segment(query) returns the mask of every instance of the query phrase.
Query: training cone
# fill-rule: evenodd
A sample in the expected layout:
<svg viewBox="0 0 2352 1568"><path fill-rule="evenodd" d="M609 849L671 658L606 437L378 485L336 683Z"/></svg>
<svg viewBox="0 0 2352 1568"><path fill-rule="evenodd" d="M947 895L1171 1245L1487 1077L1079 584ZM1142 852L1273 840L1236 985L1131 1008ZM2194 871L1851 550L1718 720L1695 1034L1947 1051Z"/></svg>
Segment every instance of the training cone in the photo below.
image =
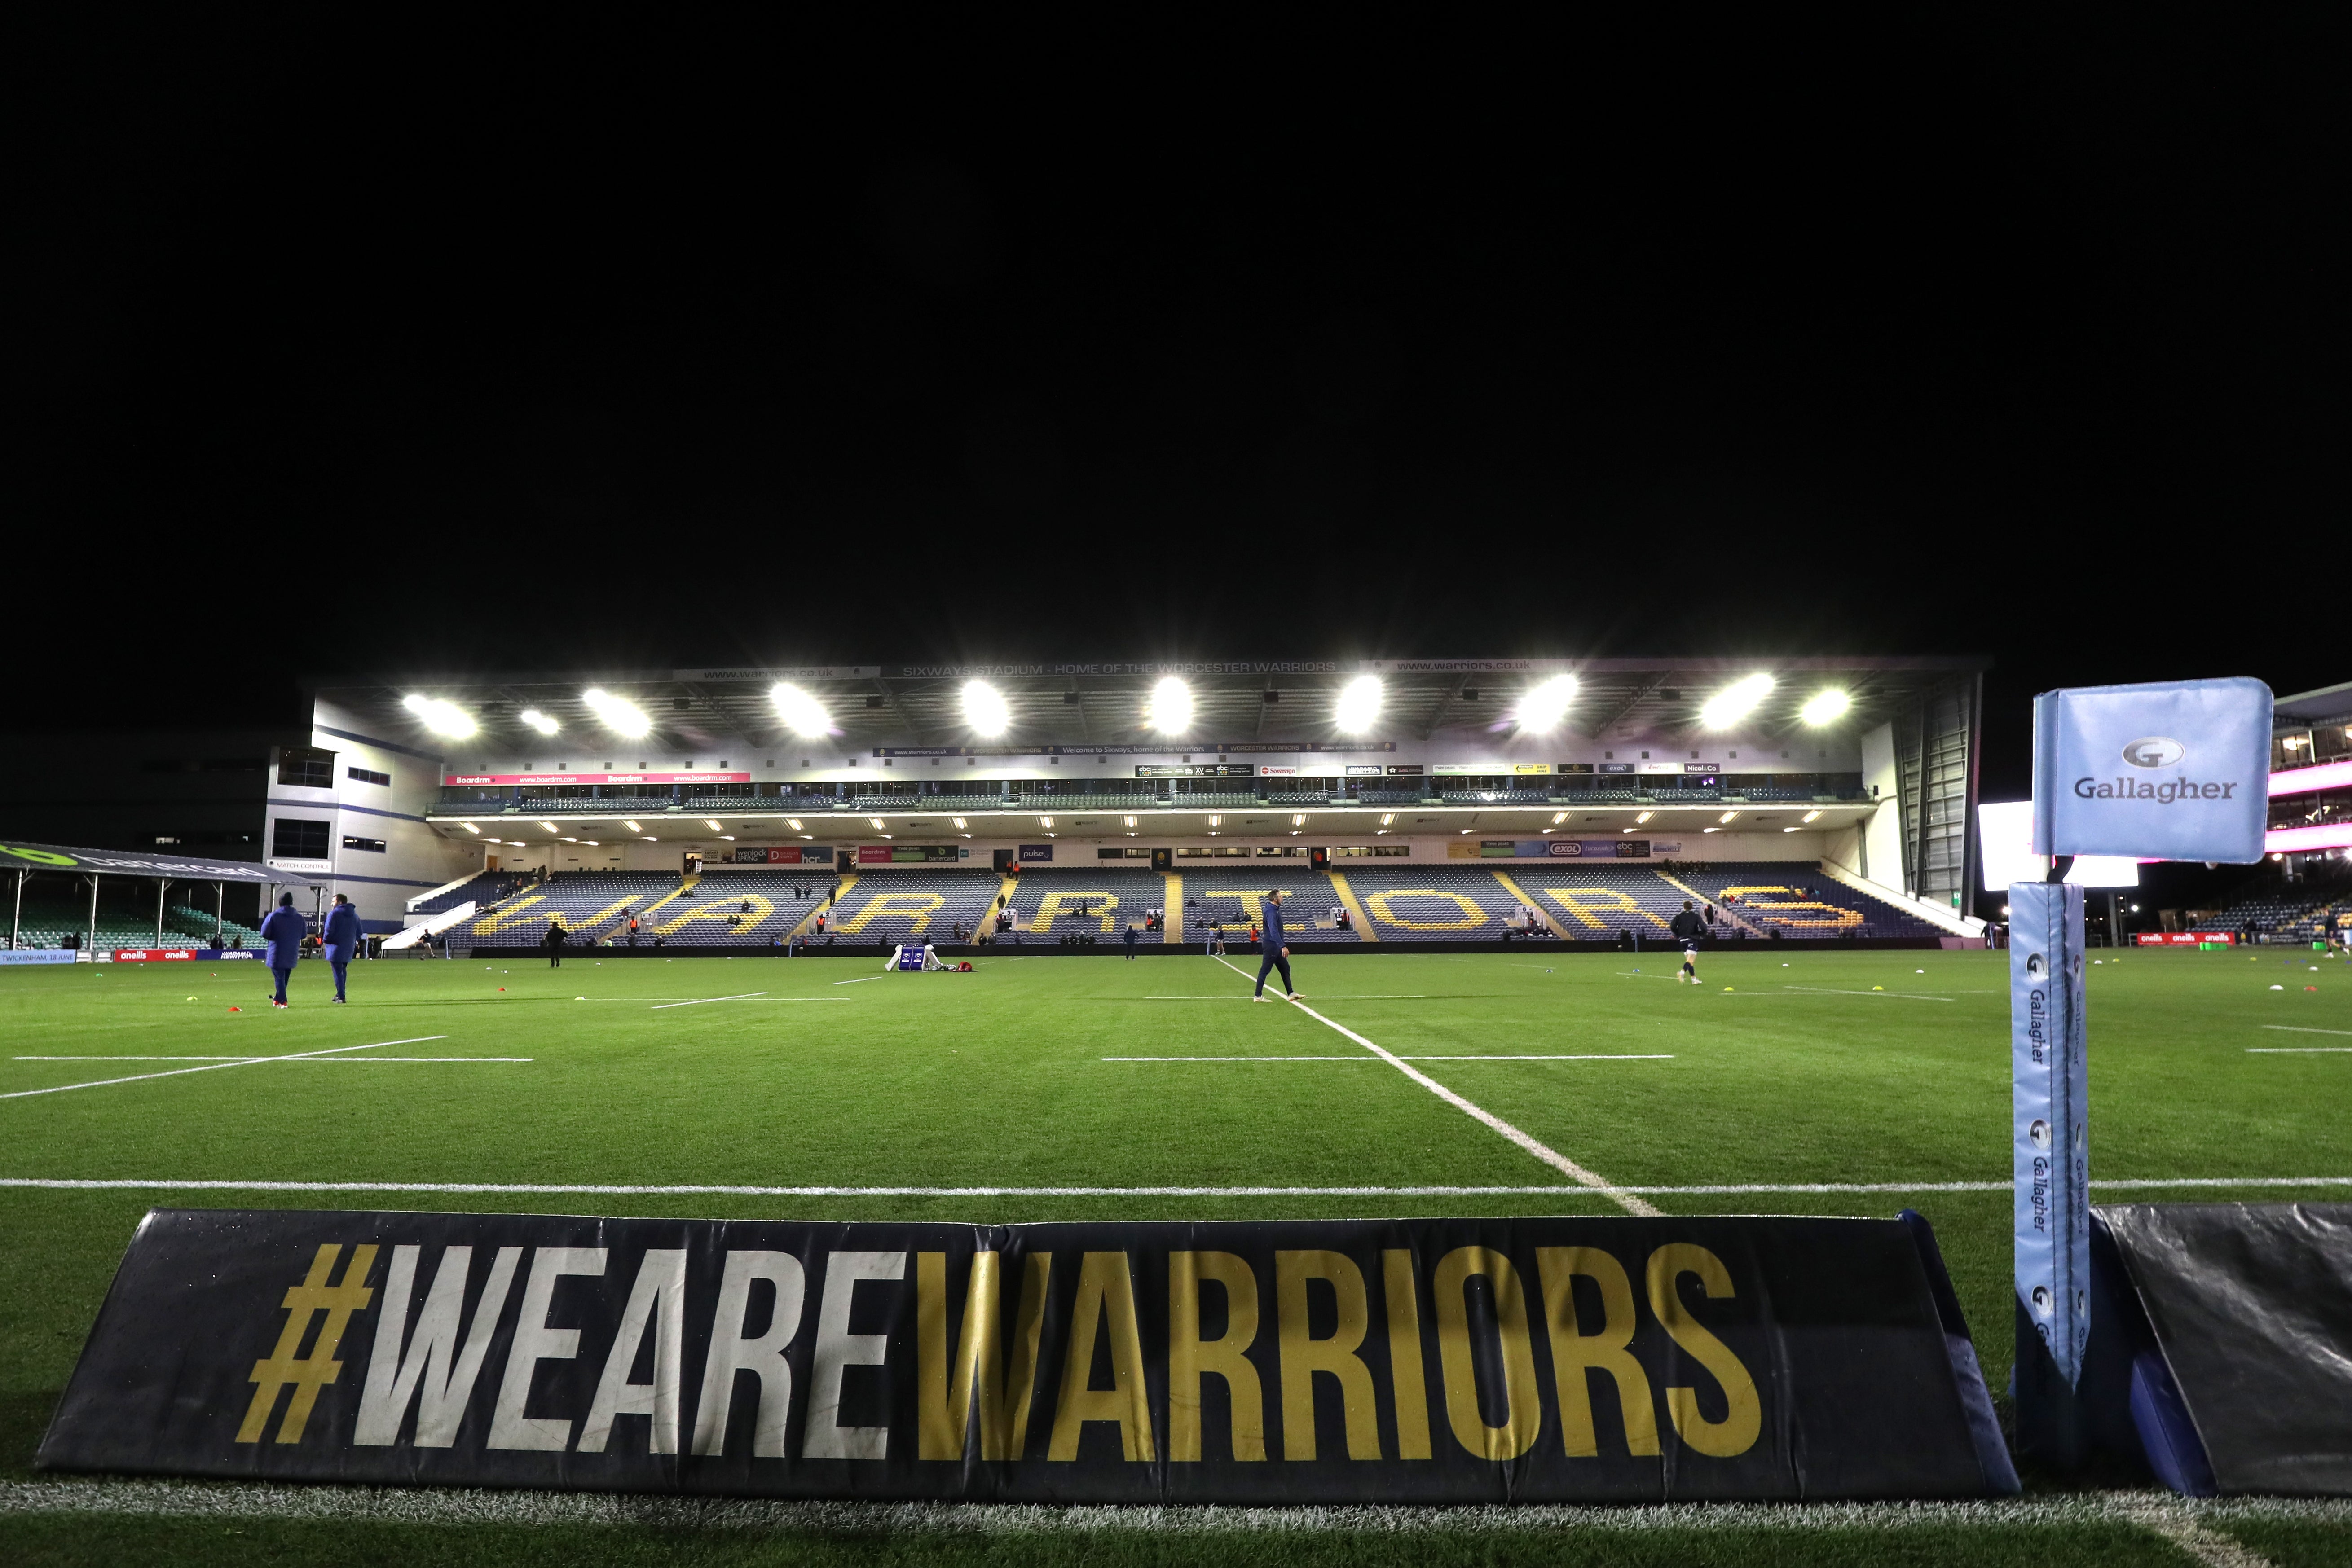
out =
<svg viewBox="0 0 2352 1568"><path fill-rule="evenodd" d="M1883 991L1884 989L1883 986L1874 986L1871 988L1874 991Z"/></svg>
<svg viewBox="0 0 2352 1568"><path fill-rule="evenodd" d="M241 1008L233 1005L228 1010L233 1013L241 1012Z"/></svg>
<svg viewBox="0 0 2352 1568"><path fill-rule="evenodd" d="M2284 991L2284 985L2273 984L2269 988L2274 991Z"/></svg>
<svg viewBox="0 0 2352 1568"><path fill-rule="evenodd" d="M584 1000L589 999L583 996L575 996L575 1000Z"/></svg>
<svg viewBox="0 0 2352 1568"><path fill-rule="evenodd" d="M1730 992L1734 990L1734 988L1727 986L1723 988L1727 992Z"/></svg>

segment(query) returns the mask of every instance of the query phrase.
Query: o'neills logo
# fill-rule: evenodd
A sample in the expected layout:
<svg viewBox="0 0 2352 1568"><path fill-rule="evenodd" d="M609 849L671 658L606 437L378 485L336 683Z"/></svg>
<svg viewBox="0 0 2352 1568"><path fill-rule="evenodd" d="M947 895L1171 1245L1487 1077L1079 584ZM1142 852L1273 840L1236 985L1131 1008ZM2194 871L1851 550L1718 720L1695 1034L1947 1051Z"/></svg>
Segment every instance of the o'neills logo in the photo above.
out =
<svg viewBox="0 0 2352 1568"><path fill-rule="evenodd" d="M2185 758L2187 748L2180 743L2168 737L2153 737L2132 740L2122 748L2121 757L2127 765L2143 769L2155 769L2172 766Z"/></svg>

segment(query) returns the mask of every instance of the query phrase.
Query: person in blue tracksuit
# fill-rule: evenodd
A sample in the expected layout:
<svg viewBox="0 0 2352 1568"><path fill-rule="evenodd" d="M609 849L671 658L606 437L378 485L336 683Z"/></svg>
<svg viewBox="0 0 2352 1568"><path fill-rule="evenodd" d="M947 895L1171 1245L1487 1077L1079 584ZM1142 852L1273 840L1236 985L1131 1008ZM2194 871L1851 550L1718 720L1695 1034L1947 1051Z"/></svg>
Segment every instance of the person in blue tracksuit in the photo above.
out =
<svg viewBox="0 0 2352 1568"><path fill-rule="evenodd" d="M1264 907L1264 934L1261 950L1263 955L1253 999L1265 1002L1264 987L1269 971L1279 968L1286 995L1290 999L1299 999L1293 985L1285 928L1282 889L1271 890Z"/></svg>
<svg viewBox="0 0 2352 1568"><path fill-rule="evenodd" d="M331 967L336 987L335 1003L345 1003L347 966L354 958L361 936L359 916L345 894L338 892L326 919L322 938L325 954Z"/></svg>
<svg viewBox="0 0 2352 1568"><path fill-rule="evenodd" d="M289 891L280 893L278 907L263 921L258 933L265 945L265 960L276 980L276 993L271 1005L279 1008L288 1007L287 986L299 957L300 946L308 933L307 923L294 907L294 894Z"/></svg>
<svg viewBox="0 0 2352 1568"><path fill-rule="evenodd" d="M1134 923L1129 922L1124 929L1123 938L1127 959L1131 960L1135 957L1138 940L1138 933Z"/></svg>

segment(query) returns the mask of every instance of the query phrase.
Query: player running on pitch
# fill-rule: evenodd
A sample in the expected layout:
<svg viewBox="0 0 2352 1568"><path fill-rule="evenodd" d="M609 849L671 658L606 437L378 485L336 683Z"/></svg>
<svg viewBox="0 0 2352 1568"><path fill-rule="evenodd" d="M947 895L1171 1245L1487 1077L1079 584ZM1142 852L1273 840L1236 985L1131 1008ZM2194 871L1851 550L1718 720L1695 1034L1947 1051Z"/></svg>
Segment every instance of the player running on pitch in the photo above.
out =
<svg viewBox="0 0 2352 1568"><path fill-rule="evenodd" d="M1282 889L1270 890L1265 907L1262 960L1253 1000L1265 1002L1264 988L1268 971L1279 968L1287 999L1301 999L1293 987L1284 922Z"/></svg>
<svg viewBox="0 0 2352 1568"><path fill-rule="evenodd" d="M1698 944L1707 934L1706 922L1696 911L1691 901L1685 901L1682 911L1674 917L1670 925L1671 934L1684 944L1683 960L1676 982L1699 983L1696 971Z"/></svg>

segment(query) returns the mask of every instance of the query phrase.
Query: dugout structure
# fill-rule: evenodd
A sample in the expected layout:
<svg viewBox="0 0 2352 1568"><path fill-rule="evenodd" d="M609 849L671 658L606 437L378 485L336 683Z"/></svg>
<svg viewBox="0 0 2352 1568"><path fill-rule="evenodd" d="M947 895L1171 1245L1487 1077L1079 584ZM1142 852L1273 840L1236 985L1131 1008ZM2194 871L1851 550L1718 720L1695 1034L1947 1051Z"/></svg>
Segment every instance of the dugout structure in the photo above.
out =
<svg viewBox="0 0 2352 1568"><path fill-rule="evenodd" d="M106 850L0 841L0 864L14 867L9 951L20 951L25 889L31 877L42 874L72 876L85 884L89 892L88 918L83 933L86 952L99 951L99 894L105 877L156 880L155 946L163 948L166 898L173 884L211 883L215 895L217 946L224 891L230 882L261 887L266 908L283 886L308 889L312 895L311 925L316 928L326 884L323 879L264 864L173 855L150 855Z"/></svg>

